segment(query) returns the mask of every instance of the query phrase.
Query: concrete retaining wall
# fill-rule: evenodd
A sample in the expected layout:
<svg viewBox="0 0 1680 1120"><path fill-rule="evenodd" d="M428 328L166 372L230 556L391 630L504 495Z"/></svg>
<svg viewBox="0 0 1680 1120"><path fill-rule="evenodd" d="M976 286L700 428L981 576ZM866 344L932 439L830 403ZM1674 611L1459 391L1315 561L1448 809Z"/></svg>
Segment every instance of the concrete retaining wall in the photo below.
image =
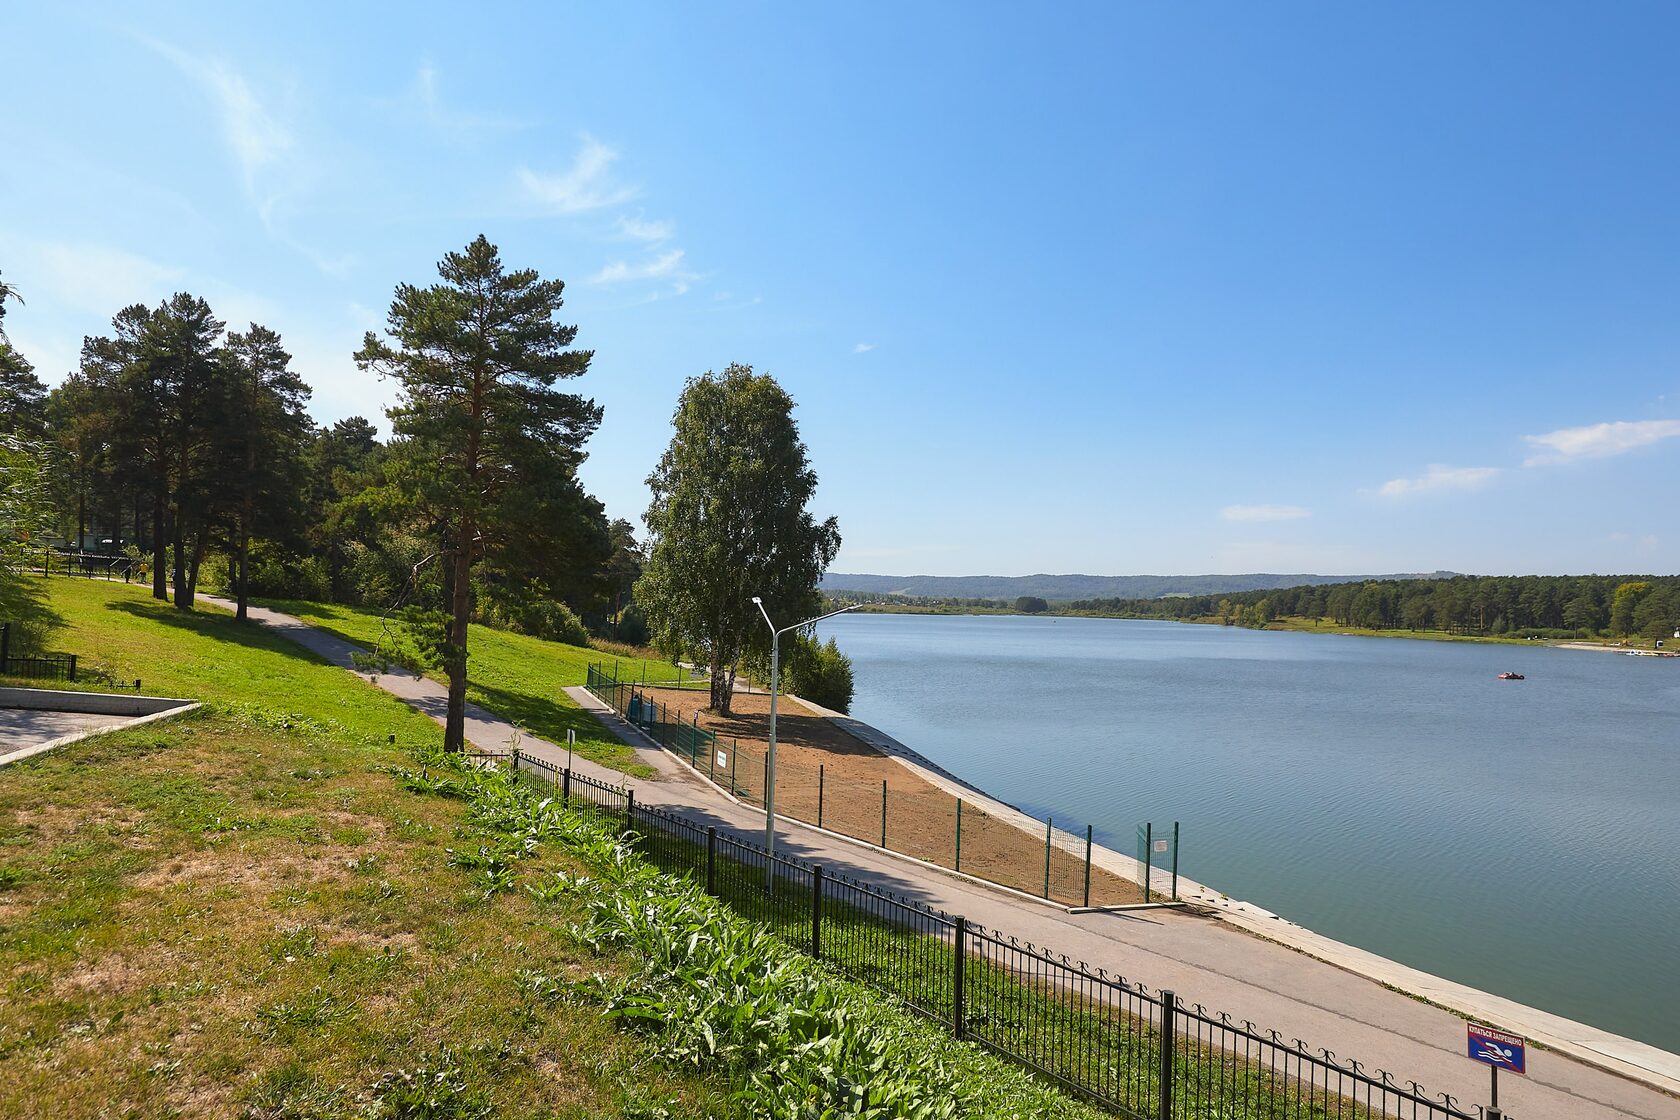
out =
<svg viewBox="0 0 1680 1120"><path fill-rule="evenodd" d="M122 716L146 716L168 711L195 703L186 699L120 694L10 687L0 687L0 708L53 711Z"/></svg>

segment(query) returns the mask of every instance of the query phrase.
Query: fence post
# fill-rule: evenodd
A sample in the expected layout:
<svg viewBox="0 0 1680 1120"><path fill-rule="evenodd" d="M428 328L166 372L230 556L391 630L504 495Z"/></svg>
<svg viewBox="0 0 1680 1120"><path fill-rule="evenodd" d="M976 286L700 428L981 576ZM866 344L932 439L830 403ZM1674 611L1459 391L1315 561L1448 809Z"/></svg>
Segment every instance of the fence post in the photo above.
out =
<svg viewBox="0 0 1680 1120"><path fill-rule="evenodd" d="M626 820L626 826L627 830L634 831L634 819L635 801L633 789L627 789Z"/></svg>
<svg viewBox="0 0 1680 1120"><path fill-rule="evenodd" d="M0 624L0 674L5 671L9 657L10 623Z"/></svg>
<svg viewBox="0 0 1680 1120"><path fill-rule="evenodd" d="M511 752L510 761L512 770L516 775L520 769L520 757L521 753L519 747L514 747Z"/></svg>
<svg viewBox="0 0 1680 1120"><path fill-rule="evenodd" d="M1504 1120L1502 1110L1490 1106L1484 1113L1484 1120Z"/></svg>
<svg viewBox="0 0 1680 1120"><path fill-rule="evenodd" d="M1049 899L1050 894L1050 884L1052 837L1053 818L1047 818L1045 849L1043 898Z"/></svg>
<svg viewBox="0 0 1680 1120"><path fill-rule="evenodd" d="M883 779L882 788L881 831L881 838L880 845L883 849L887 849L887 824L888 794L887 779Z"/></svg>
<svg viewBox="0 0 1680 1120"><path fill-rule="evenodd" d="M569 808L569 795L571 780L571 770L568 766L562 773L562 799L563 807Z"/></svg>
<svg viewBox="0 0 1680 1120"><path fill-rule="evenodd" d="M825 764L819 764L819 782L816 826L819 828L823 827L825 776Z"/></svg>
<svg viewBox="0 0 1680 1120"><path fill-rule="evenodd" d="M813 883L811 941L811 957L821 960L821 928L824 875L823 868L820 864L813 867Z"/></svg>
<svg viewBox="0 0 1680 1120"><path fill-rule="evenodd" d="M957 916L954 921L953 960L953 1012L952 1027L954 1037L960 1040L965 1036L965 992L967 921L964 916Z"/></svg>
<svg viewBox="0 0 1680 1120"><path fill-rule="evenodd" d="M962 799L958 797L956 805L954 870L960 872L961 861L962 815L963 803Z"/></svg>
<svg viewBox="0 0 1680 1120"><path fill-rule="evenodd" d="M1147 822L1145 828L1145 872L1143 886L1143 902L1148 903L1150 899L1150 892L1152 881L1152 855L1153 849L1152 822Z"/></svg>
<svg viewBox="0 0 1680 1120"><path fill-rule="evenodd" d="M715 864L716 860L716 826L708 826L707 833L707 843L705 873L706 892L710 895L716 896Z"/></svg>
<svg viewBox="0 0 1680 1120"><path fill-rule="evenodd" d="M1172 901L1178 901L1178 866L1179 844L1179 822L1175 820L1173 832L1172 881Z"/></svg>
<svg viewBox="0 0 1680 1120"><path fill-rule="evenodd" d="M69 680L74 683L77 679L77 661L78 655L74 654L69 654Z"/></svg>
<svg viewBox="0 0 1680 1120"><path fill-rule="evenodd" d="M1163 990L1159 993L1161 1008L1161 1022L1159 1034L1160 1046L1158 1075L1160 1086L1158 1120L1172 1120L1173 1106L1173 1056L1176 1026L1176 994L1171 990Z"/></svg>
<svg viewBox="0 0 1680 1120"><path fill-rule="evenodd" d="M1087 829L1084 883L1084 906L1088 908L1091 903L1091 877L1093 826L1088 823Z"/></svg>

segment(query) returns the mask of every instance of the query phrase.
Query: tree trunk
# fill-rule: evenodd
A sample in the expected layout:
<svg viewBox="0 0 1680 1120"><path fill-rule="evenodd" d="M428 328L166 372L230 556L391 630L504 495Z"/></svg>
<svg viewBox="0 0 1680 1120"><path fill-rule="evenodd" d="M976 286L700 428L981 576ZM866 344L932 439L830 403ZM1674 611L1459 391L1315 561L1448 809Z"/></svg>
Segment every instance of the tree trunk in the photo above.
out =
<svg viewBox="0 0 1680 1120"><path fill-rule="evenodd" d="M153 598L168 601L166 551L166 497L161 483L154 492L154 499L152 533L153 563L152 579L153 587Z"/></svg>
<svg viewBox="0 0 1680 1120"><path fill-rule="evenodd" d="M241 517L240 536L238 548L237 581L237 598L236 621L246 621L248 614L248 575L250 500L247 495L246 508Z"/></svg>
<svg viewBox="0 0 1680 1120"><path fill-rule="evenodd" d="M181 610L190 609L190 599L183 598L186 587L186 564L185 533L182 513L177 502L174 512L172 531L173 558L172 569L175 607Z"/></svg>
<svg viewBox="0 0 1680 1120"><path fill-rule="evenodd" d="M727 667L723 662L718 652L714 649L709 662L711 707L716 714L726 716L731 714L731 703L732 681L726 671Z"/></svg>
<svg viewBox="0 0 1680 1120"><path fill-rule="evenodd" d="M449 637L448 666L449 684L444 749L451 752L465 751L464 722L465 695L467 680L467 645L473 537L471 523L463 517L452 566L451 617Z"/></svg>
<svg viewBox="0 0 1680 1120"><path fill-rule="evenodd" d="M191 559L187 570L186 599L188 609L192 609L195 602L197 581L201 563L208 544L208 529L202 529L194 538ZM176 603L179 605L179 596Z"/></svg>

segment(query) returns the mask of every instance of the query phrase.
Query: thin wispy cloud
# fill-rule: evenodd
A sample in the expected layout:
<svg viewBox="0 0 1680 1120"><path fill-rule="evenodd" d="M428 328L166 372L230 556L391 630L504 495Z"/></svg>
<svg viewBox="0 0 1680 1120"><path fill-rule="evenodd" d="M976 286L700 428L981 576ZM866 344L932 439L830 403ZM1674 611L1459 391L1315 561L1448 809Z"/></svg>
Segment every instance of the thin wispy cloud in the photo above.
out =
<svg viewBox="0 0 1680 1120"><path fill-rule="evenodd" d="M1381 496L1392 498L1403 498L1425 493L1447 490L1473 490L1481 487L1503 472L1501 467L1455 467L1436 464L1430 466L1424 475L1414 478L1397 478L1384 483L1377 491Z"/></svg>
<svg viewBox="0 0 1680 1120"><path fill-rule="evenodd" d="M265 223L272 219L273 208L284 191L266 180L267 172L278 167L296 145L293 130L260 99L244 76L222 60L198 57L169 43L139 35L138 40L172 64L208 94L216 107L224 139L239 166L244 187Z"/></svg>
<svg viewBox="0 0 1680 1120"><path fill-rule="evenodd" d="M1219 517L1224 521L1244 523L1255 523L1278 522L1303 519L1311 517L1311 511L1304 507L1293 505L1251 504L1237 504L1224 507L1219 511Z"/></svg>
<svg viewBox="0 0 1680 1120"><path fill-rule="evenodd" d="M872 343L858 342L853 346L853 354L859 354L866 353L876 348L876 345Z"/></svg>
<svg viewBox="0 0 1680 1120"><path fill-rule="evenodd" d="M517 170L517 177L528 198L553 214L577 214L622 204L637 196L639 187L618 182L613 178L612 169L619 157L619 153L586 133L582 135L580 148L569 168L559 173L542 173L523 166Z"/></svg>
<svg viewBox="0 0 1680 1120"><path fill-rule="evenodd" d="M589 278L588 283L602 285L641 280L660 280L670 278L688 280L695 278L681 269L685 253L680 249L673 249L654 258L639 262L617 261L611 263Z"/></svg>
<svg viewBox="0 0 1680 1120"><path fill-rule="evenodd" d="M440 91L438 70L429 61L421 64L416 76L404 99L410 111L431 128L444 132L458 133L510 131L528 127L527 122L498 114L463 110L447 105Z"/></svg>
<svg viewBox="0 0 1680 1120"><path fill-rule="evenodd" d="M1560 429L1540 435L1525 436L1524 441L1537 450L1525 460L1525 467L1564 463L1581 459L1613 457L1680 436L1680 420L1661 420L1609 422L1579 427Z"/></svg>
<svg viewBox="0 0 1680 1120"><path fill-rule="evenodd" d="M617 220L616 225L621 235L630 239L654 244L670 240L675 234L675 222L668 220L648 220L641 217L620 216Z"/></svg>

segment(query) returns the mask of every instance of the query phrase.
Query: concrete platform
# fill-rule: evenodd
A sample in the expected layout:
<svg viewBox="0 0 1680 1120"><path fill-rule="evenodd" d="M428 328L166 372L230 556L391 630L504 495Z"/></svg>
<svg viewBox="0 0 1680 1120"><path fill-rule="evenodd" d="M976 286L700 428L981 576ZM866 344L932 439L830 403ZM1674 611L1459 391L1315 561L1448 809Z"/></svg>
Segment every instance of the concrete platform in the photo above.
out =
<svg viewBox="0 0 1680 1120"><path fill-rule="evenodd" d="M198 702L176 698L8 687L0 689L0 767L95 735L169 717L198 707Z"/></svg>

